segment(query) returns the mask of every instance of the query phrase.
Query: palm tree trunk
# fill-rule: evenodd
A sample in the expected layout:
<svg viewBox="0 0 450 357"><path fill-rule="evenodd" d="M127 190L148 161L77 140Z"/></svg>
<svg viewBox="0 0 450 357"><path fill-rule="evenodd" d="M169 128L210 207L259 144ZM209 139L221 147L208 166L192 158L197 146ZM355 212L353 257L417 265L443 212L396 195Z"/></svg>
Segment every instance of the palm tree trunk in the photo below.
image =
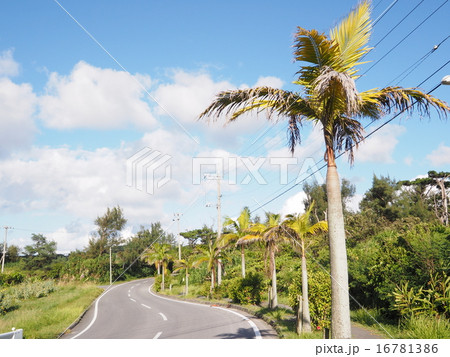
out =
<svg viewBox="0 0 450 357"><path fill-rule="evenodd" d="M308 285L308 280L306 260L306 255L305 257L303 242L302 243L302 252L303 250L302 257L302 294L303 298L302 309L302 332L311 332L310 312L309 308Z"/></svg>
<svg viewBox="0 0 450 357"><path fill-rule="evenodd" d="M222 260L220 259L218 259L218 268L217 281L217 285L220 286L222 281Z"/></svg>
<svg viewBox="0 0 450 357"><path fill-rule="evenodd" d="M162 278L161 287L161 291L164 291L165 283L165 267L163 264L162 269Z"/></svg>
<svg viewBox="0 0 450 357"><path fill-rule="evenodd" d="M326 183L328 203L328 215L329 237L330 255L332 304L331 311L331 337L334 339L351 338L350 309L349 305L348 282L348 272L347 263L346 242L340 183L335 160L333 148L327 147L327 174Z"/></svg>
<svg viewBox="0 0 450 357"><path fill-rule="evenodd" d="M244 247L241 243L241 269L242 277L245 278L245 256Z"/></svg>
<svg viewBox="0 0 450 357"><path fill-rule="evenodd" d="M213 266L211 270L211 282L210 293L211 295L213 291L215 286L215 267Z"/></svg>

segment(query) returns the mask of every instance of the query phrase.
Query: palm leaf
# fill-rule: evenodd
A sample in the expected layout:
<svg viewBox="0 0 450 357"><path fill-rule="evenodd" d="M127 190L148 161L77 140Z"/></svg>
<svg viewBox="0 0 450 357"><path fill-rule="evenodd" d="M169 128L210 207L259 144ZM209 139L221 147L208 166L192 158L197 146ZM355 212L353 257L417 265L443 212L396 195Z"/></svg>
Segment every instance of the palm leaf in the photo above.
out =
<svg viewBox="0 0 450 357"><path fill-rule="evenodd" d="M372 49L366 46L369 41L372 26L370 18L370 2L366 0L358 5L340 24L330 31L330 38L338 45L339 53L338 59L339 58L338 66L333 69L342 72L347 72L347 75L354 76L357 71L355 67L363 63L358 61L367 53Z"/></svg>

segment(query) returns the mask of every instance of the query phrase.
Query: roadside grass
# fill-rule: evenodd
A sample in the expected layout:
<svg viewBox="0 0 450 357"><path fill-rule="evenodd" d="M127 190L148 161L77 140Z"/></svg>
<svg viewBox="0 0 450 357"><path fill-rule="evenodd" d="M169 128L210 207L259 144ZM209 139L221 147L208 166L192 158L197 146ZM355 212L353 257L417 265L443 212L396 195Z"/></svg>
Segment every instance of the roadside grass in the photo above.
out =
<svg viewBox="0 0 450 357"><path fill-rule="evenodd" d="M58 284L56 290L47 296L39 298L34 298L18 301L16 309L7 313L1 317L0 324L0 333L10 332L13 327L24 330L24 338L31 339L49 339L56 338L69 326L73 323L103 290L92 284L67 283L65 284Z"/></svg>
<svg viewBox="0 0 450 357"><path fill-rule="evenodd" d="M387 338L404 339L450 339L450 320L443 318L438 318L427 316L417 316L405 319L399 323L388 320L384 317L379 309L368 309L366 310L360 309L351 312L352 321L356 322L367 328L377 332Z"/></svg>

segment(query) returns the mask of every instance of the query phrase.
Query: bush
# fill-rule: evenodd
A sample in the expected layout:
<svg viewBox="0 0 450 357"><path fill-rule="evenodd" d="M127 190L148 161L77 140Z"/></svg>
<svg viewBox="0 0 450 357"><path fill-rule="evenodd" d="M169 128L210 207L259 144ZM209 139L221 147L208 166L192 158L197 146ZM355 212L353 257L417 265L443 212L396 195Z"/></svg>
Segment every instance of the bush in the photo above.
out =
<svg viewBox="0 0 450 357"><path fill-rule="evenodd" d="M10 286L19 284L23 282L24 280L24 275L18 272L12 272L14 273L6 274L0 274L0 286L4 285L6 286Z"/></svg>
<svg viewBox="0 0 450 357"><path fill-rule="evenodd" d="M321 270L317 271L308 271L308 289L310 314L313 327L330 328L331 306L331 280L329 274ZM298 308L298 296L301 295L301 279L296 278L289 287L289 303L296 312Z"/></svg>
<svg viewBox="0 0 450 357"><path fill-rule="evenodd" d="M15 309L16 307L16 300L10 295L3 292L0 292L0 315L6 314L8 312Z"/></svg>
<svg viewBox="0 0 450 357"><path fill-rule="evenodd" d="M262 293L264 290L264 278L262 274L258 273L253 273L251 272L247 274L245 278L236 278L231 281L229 285L229 296L234 303L245 304L250 304L259 305L261 301Z"/></svg>

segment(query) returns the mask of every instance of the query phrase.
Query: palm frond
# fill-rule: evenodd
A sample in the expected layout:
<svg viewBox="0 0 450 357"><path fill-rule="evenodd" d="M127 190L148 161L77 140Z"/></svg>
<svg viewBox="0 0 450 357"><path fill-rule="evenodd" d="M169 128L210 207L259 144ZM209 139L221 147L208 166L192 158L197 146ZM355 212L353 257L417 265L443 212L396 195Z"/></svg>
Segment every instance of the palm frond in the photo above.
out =
<svg viewBox="0 0 450 357"><path fill-rule="evenodd" d="M296 93L279 89L275 89L270 87L258 87L248 89L224 91L219 93L215 99L205 111L199 115L199 119L206 118L216 120L223 114L227 117L226 121L227 123L235 120L242 115L253 110L261 111L267 109L270 118L275 113L282 115L287 115L295 110L298 112L302 110L307 111L308 106L304 99ZM309 111L303 115L308 115L312 111Z"/></svg>
<svg viewBox="0 0 450 357"><path fill-rule="evenodd" d="M330 38L338 45L339 53L338 57L339 61L337 65L334 69L341 72L347 72L347 75L354 76L357 71L356 66L363 63L359 62L362 57L372 49L366 45L369 41L372 28L370 17L371 11L370 6L370 2L366 0L361 3L338 25L330 31Z"/></svg>
<svg viewBox="0 0 450 357"><path fill-rule="evenodd" d="M445 102L416 88L387 87L379 90L375 89L363 93L362 100L368 102L372 107L377 105L377 110L381 113L389 113L395 110L404 111L411 113L415 110L417 110L421 116L430 116L431 112L431 108L435 110L439 117L447 117L450 111L449 105Z"/></svg>

